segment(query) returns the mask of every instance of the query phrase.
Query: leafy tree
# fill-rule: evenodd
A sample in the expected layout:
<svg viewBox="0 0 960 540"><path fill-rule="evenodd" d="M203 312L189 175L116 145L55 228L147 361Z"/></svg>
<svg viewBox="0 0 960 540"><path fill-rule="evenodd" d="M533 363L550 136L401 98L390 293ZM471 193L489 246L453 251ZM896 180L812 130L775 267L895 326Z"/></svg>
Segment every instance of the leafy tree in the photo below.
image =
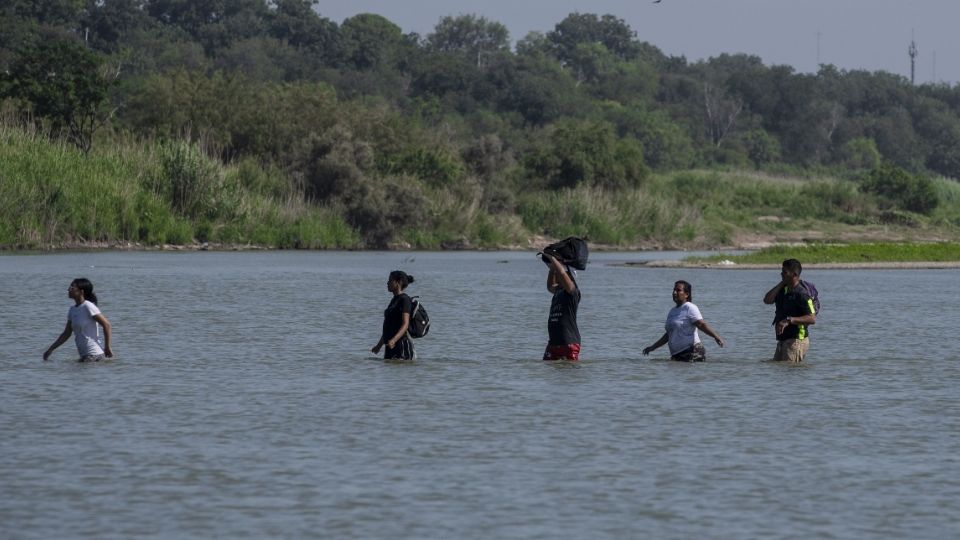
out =
<svg viewBox="0 0 960 540"><path fill-rule="evenodd" d="M111 114L104 109L109 83L101 71L102 59L72 40L57 39L52 41L39 43L36 47L25 50L13 63L9 72L3 76L2 88L5 96L20 99L30 103L34 114L49 121L52 133L66 132L68 139L86 154L90 151L95 131L106 122Z"/></svg>
<svg viewBox="0 0 960 540"><path fill-rule="evenodd" d="M881 156L874 141L866 137L859 137L848 141L841 147L840 157L844 165L852 169L874 169L880 165L881 160Z"/></svg>
<svg viewBox="0 0 960 540"><path fill-rule="evenodd" d="M171 27L160 26L149 29L135 30L125 36L115 57L123 61L123 73L128 84L136 85L140 78L171 71L180 70L200 71L211 69L212 61L201 44L179 29ZM137 93L131 92L125 95L135 97Z"/></svg>
<svg viewBox="0 0 960 540"><path fill-rule="evenodd" d="M622 59L634 59L640 50L635 39L636 34L624 20L608 14L599 17L595 14L572 13L556 25L554 30L548 33L547 37L553 45L556 56L562 61L568 62L574 59L577 47L582 44L597 43L602 45L616 57Z"/></svg>
<svg viewBox="0 0 960 540"><path fill-rule="evenodd" d="M747 156L754 164L758 168L766 164L779 161L781 157L781 151L779 141L762 129L756 129L743 134L741 143L745 148Z"/></svg>
<svg viewBox="0 0 960 540"><path fill-rule="evenodd" d="M607 122L562 120L550 127L549 146L543 150L533 163L535 173L547 179L550 186L556 188L568 188L585 185L616 189L637 186L646 178L648 171L643 161L642 149L637 141L630 139L619 139L616 135L613 126Z"/></svg>
<svg viewBox="0 0 960 540"><path fill-rule="evenodd" d="M614 125L619 136L625 138L629 137L637 139L641 143L645 163L655 170L666 170L685 169L694 165L696 158L693 141L685 130L670 118L666 111L660 109L649 111L638 105L624 106L617 103L607 103L602 116Z"/></svg>
<svg viewBox="0 0 960 540"><path fill-rule="evenodd" d="M82 24L89 33L89 42L97 49L110 52L116 52L122 44L124 36L143 29L152 27L155 23L142 9L143 0L116 0L104 1L88 0Z"/></svg>
<svg viewBox="0 0 960 540"><path fill-rule="evenodd" d="M938 196L932 181L926 177L912 175L891 163L886 162L868 173L862 181L860 187L861 191L875 194L892 206L919 213L930 214L939 204Z"/></svg>
<svg viewBox="0 0 960 540"><path fill-rule="evenodd" d="M485 72L485 79L495 91L492 100L497 111L501 113L518 113L525 124L541 126L567 116L578 116L588 114L593 105L577 92L575 80L554 61L541 57L501 57Z"/></svg>
<svg viewBox="0 0 960 540"><path fill-rule="evenodd" d="M480 74L477 68L469 59L458 56L434 52L421 55L411 67L411 87L413 95L418 96L429 95L443 97L449 94L456 94L469 95L479 80Z"/></svg>
<svg viewBox="0 0 960 540"><path fill-rule="evenodd" d="M499 136L493 134L480 137L463 150L463 159L470 172L479 179L483 192L481 200L482 207L489 212L495 214L506 214L514 211L516 201L513 193L510 188L508 176L516 166L513 154L504 144Z"/></svg>
<svg viewBox="0 0 960 540"><path fill-rule="evenodd" d="M865 115L859 119L863 126L862 130L864 135L873 139L882 156L899 166L914 170L918 170L921 165L924 153L921 149L922 141L916 132L912 118L907 110L901 108L891 110L882 115Z"/></svg>
<svg viewBox="0 0 960 540"><path fill-rule="evenodd" d="M705 125L709 140L715 148L719 148L727 136L733 133L736 127L738 118L743 110L744 104L742 99L729 95L719 88L708 83L704 83L703 90L703 102Z"/></svg>
<svg viewBox="0 0 960 540"><path fill-rule="evenodd" d="M596 83L609 73L613 71L616 64L616 57L607 50L605 46L599 43L580 43L571 51L568 66L574 71L576 80L580 83Z"/></svg>
<svg viewBox="0 0 960 540"><path fill-rule="evenodd" d="M387 64L393 64L396 60L394 56L404 41L404 37L400 28L382 16L373 14L359 14L344 21L340 28L342 46L344 59L349 66L359 70L371 69Z"/></svg>
<svg viewBox="0 0 960 540"><path fill-rule="evenodd" d="M651 103L654 99L657 90L658 76L655 70L648 64L638 59L630 61L617 61L607 65L608 69L599 74L596 81L590 84L587 89L596 99L614 101L622 103Z"/></svg>
<svg viewBox="0 0 960 540"><path fill-rule="evenodd" d="M20 19L34 21L41 26L58 27L67 27L74 26L84 8L85 0L14 0L9 3L8 9L12 8L13 14Z"/></svg>
<svg viewBox="0 0 960 540"><path fill-rule="evenodd" d="M267 27L266 23L269 13L264 0L144 0L146 12L162 24L181 28L203 45L208 54L213 54L220 49L226 47L233 41L245 39L261 34Z"/></svg>
<svg viewBox="0 0 960 540"><path fill-rule="evenodd" d="M147 13L164 25L176 26L181 28L196 38L200 37L205 26L216 23L224 18L228 0L144 0L144 7Z"/></svg>
<svg viewBox="0 0 960 540"><path fill-rule="evenodd" d="M487 58L491 55L509 50L509 33L506 27L501 23L487 20L485 17L473 15L461 15L456 17L450 16L443 17L433 30L435 31L427 36L426 44L427 50L450 53L462 53L474 59L478 68L484 67Z"/></svg>
<svg viewBox="0 0 960 540"><path fill-rule="evenodd" d="M300 156L302 149L298 147L314 133L324 133L338 122L338 104L332 89L327 84L306 82L279 84L253 81L239 73L216 72L209 76L203 73L180 70L166 75L155 75L147 80L130 103L130 109L123 120L138 134L168 138L188 137L204 141L209 147L220 150L224 157L249 155L287 167L307 161Z"/></svg>
<svg viewBox="0 0 960 540"><path fill-rule="evenodd" d="M711 59L702 68L709 73L708 78L726 89L731 94L739 97L747 106L748 111L764 119L771 119L778 113L779 95L778 82L792 78L792 70L778 67L770 68L764 66L761 59L757 56L741 54L723 54Z"/></svg>
<svg viewBox="0 0 960 540"><path fill-rule="evenodd" d="M317 0L271 0L270 5L271 11L267 18L267 30L271 36L283 41L295 48L302 49L320 58L323 64L336 65L342 57L340 28L333 22L319 15L313 8L317 4Z"/></svg>
<svg viewBox="0 0 960 540"><path fill-rule="evenodd" d="M927 151L924 165L929 169L943 175L960 179L960 119L944 103L924 98L916 99L913 115L914 125L919 136L926 142L925 147Z"/></svg>
<svg viewBox="0 0 960 540"><path fill-rule="evenodd" d="M249 79L259 81L279 81L302 78L301 70L305 68L302 61L302 57L293 48L274 38L266 37L258 37L234 42L219 53L214 65L216 69L243 73Z"/></svg>
<svg viewBox="0 0 960 540"><path fill-rule="evenodd" d="M8 0L0 3L0 73L8 71L10 65L23 50L36 46L38 42L74 38L79 29L77 22L82 12L83 0Z"/></svg>
<svg viewBox="0 0 960 540"><path fill-rule="evenodd" d="M523 57L529 57L542 58L550 55L552 51L552 42L541 32L531 31L525 37L517 42L516 47L516 55Z"/></svg>

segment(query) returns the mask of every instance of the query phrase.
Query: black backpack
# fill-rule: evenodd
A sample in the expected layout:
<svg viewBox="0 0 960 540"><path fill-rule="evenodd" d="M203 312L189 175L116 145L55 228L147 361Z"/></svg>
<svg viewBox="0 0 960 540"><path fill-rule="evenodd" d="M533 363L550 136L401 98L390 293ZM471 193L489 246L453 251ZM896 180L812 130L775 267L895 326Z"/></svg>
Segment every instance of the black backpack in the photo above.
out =
<svg viewBox="0 0 960 540"><path fill-rule="evenodd" d="M411 338L420 338L425 336L429 332L430 326L430 320L427 311L419 300L419 296L411 297L412 307L409 324L407 332Z"/></svg>
<svg viewBox="0 0 960 540"><path fill-rule="evenodd" d="M568 237L568 238L552 244L543 248L542 252L558 259L561 263L579 270L585 270L589 257L587 242L581 238L575 237Z"/></svg>

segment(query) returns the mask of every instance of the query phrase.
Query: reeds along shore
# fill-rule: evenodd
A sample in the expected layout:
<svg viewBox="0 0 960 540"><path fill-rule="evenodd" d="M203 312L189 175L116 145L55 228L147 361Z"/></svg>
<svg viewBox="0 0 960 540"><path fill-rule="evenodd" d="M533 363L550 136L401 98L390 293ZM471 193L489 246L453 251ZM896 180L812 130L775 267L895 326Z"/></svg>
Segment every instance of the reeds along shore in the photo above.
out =
<svg viewBox="0 0 960 540"><path fill-rule="evenodd" d="M9 249L38 249L87 245L207 245L316 249L405 248L421 249L521 247L539 235L557 238L573 234L610 247L711 248L736 245L739 236L757 236L774 239L825 238L859 232L882 239L884 234L902 239L960 239L960 188L956 182L940 178L934 182L942 204L928 216L887 210L873 197L860 191L854 181L831 178L780 177L732 171L691 171L651 176L638 188L611 190L585 186L560 190L527 190L515 185L503 207L495 213L479 208L485 190L476 183L395 193L402 204L387 205L382 194L348 204L311 200L288 174L248 159L229 164L210 158L198 146L180 142L127 142L97 145L89 156L67 145L14 126L0 124L0 246ZM417 219L390 214L416 210Z"/></svg>

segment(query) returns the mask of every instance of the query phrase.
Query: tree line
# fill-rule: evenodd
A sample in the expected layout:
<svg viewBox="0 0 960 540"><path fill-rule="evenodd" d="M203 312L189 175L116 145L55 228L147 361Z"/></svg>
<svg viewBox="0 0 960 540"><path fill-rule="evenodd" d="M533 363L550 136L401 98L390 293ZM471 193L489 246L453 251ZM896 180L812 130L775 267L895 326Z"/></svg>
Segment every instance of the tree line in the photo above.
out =
<svg viewBox="0 0 960 540"><path fill-rule="evenodd" d="M310 202L336 206L371 245L385 245L404 229L440 219L425 201L445 196L464 201L465 209L494 217L516 215L523 194L577 188L615 191L642 187L652 174L706 167L752 168L803 175L825 174L862 179L862 189L899 202L905 210L925 213L938 203L926 178L934 174L960 179L960 88L942 84L912 85L901 75L821 66L816 74L798 73L787 65L765 65L756 55L726 54L696 62L663 53L615 16L573 12L545 33L532 32L513 43L505 25L476 15L443 16L427 36L407 33L383 16L362 13L338 23L325 18L309 0L13 0L0 7L0 91L6 121L28 122L89 152L96 144L130 140L188 140L224 162L252 160L280 173Z"/></svg>

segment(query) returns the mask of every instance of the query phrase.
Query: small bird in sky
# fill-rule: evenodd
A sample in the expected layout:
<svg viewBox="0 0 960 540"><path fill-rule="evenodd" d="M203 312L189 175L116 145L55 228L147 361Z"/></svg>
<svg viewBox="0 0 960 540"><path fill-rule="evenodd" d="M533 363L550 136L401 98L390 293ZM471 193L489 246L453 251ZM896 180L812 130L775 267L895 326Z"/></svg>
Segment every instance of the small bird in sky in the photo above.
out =
<svg viewBox="0 0 960 540"><path fill-rule="evenodd" d="M653 2L651 3L658 4L663 0L653 0Z"/></svg>

